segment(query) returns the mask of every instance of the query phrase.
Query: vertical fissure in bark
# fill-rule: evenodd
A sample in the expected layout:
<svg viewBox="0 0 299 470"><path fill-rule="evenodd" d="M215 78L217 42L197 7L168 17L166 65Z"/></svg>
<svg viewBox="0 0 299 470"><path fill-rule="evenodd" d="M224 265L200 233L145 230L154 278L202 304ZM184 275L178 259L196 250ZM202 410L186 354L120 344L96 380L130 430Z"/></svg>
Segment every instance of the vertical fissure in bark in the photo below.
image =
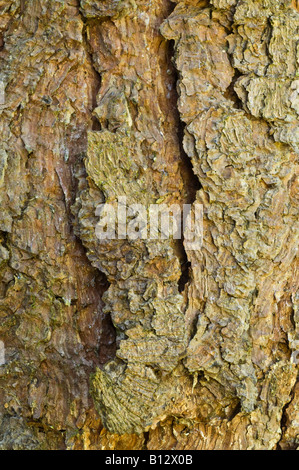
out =
<svg viewBox="0 0 299 470"><path fill-rule="evenodd" d="M143 445L143 450L148 450L148 444L150 440L150 433L148 432L144 432L143 435L144 440Z"/></svg>
<svg viewBox="0 0 299 470"><path fill-rule="evenodd" d="M229 86L223 94L224 97L232 102L234 108L237 109L243 109L243 106L242 101L239 97L235 90L235 86L238 80L242 75L240 71L237 69L233 67L235 73L231 83Z"/></svg>
<svg viewBox="0 0 299 470"><path fill-rule="evenodd" d="M101 75L96 68L94 63L93 54L88 37L88 23L95 20L88 20L82 12L80 4L80 0L76 0L78 1L78 9L83 24L82 37L84 48L89 59L91 65L98 80L97 86L94 90L92 101L92 108L95 109L97 105L97 95L100 89L102 80ZM96 118L92 112L91 118L92 120L92 130L97 131L102 129L99 122ZM104 21L103 17L100 22Z"/></svg>
<svg viewBox="0 0 299 470"><path fill-rule="evenodd" d="M9 250L9 233L4 231L1 231L0 229L0 242L2 246L8 250Z"/></svg>
<svg viewBox="0 0 299 470"><path fill-rule="evenodd" d="M180 170L183 182L184 199L183 203L191 205L196 201L196 194L199 189L201 189L201 185L198 176L194 173L192 162L186 153L183 144L185 133L186 124L180 119L180 114L178 108L179 92L178 94L179 72L174 64L175 48L175 40L167 40L168 46L169 61L173 64L172 69L175 85L176 85L173 91L176 108L175 110L176 116L178 137L181 157ZM178 283L179 288L179 292L183 293L190 280L190 273L191 263L187 255L184 244L184 221L183 219L181 228L182 238L177 241L177 248L181 265L181 269L182 273ZM186 303L188 300L186 297ZM174 11L175 6L173 8Z"/></svg>
<svg viewBox="0 0 299 470"><path fill-rule="evenodd" d="M288 409L290 405L294 399L295 395L295 391L298 381L299 377L298 373L297 380L292 388L290 392L290 397L286 404L283 406L282 411L280 425L281 435L280 439L277 443L276 448L276 450L282 450L282 444L281 446L284 436L284 434L287 428L288 424L288 417L287 415ZM294 451L298 448L296 444L293 449Z"/></svg>
<svg viewBox="0 0 299 470"><path fill-rule="evenodd" d="M116 340L117 335L116 330L111 318L110 314L102 313L102 340L99 345L99 349L98 353L99 357L99 364L94 364L103 367L108 362L115 358L116 348L117 347ZM77 0L78 9L83 24L82 37L84 49L98 81L97 85L94 89L92 99L92 109L94 110L97 105L97 96L102 84L102 78L95 65L92 50L88 36L88 27L90 22L97 21L100 23L104 23L108 18L102 18L95 20L86 18L83 13L81 7L80 0ZM98 276L95 288L99 289L102 309L105 303L101 301L105 292L109 289L110 285L106 274L97 267ZM79 182L80 178L86 179L88 175L87 175L84 162L84 155L83 154L77 163L76 161L76 174L80 176L75 181L74 199L79 194ZM85 254L86 261L95 269L88 255L88 250L76 229L74 231L77 240ZM92 131L101 131L102 127L92 111L91 116L92 123L91 128Z"/></svg>

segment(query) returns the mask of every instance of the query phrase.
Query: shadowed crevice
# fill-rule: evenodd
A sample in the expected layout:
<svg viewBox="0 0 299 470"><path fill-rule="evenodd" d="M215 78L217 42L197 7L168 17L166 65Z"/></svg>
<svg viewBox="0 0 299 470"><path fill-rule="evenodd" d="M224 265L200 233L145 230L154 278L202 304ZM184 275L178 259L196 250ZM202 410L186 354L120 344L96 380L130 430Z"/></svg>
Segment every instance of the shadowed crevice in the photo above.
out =
<svg viewBox="0 0 299 470"><path fill-rule="evenodd" d="M186 153L183 145L186 125L180 118L180 114L178 108L179 93L178 92L178 85L180 78L179 73L174 64L172 66L172 71L176 85L173 91L175 96L176 108L175 110L176 116L178 137L181 157L180 170L184 186L184 199L183 203L192 205L196 200L197 191L201 189L201 185L199 180L193 169L193 166L191 160ZM182 273L178 283L179 291L180 293L184 292L186 286L190 280L190 270L191 264L188 258L184 245L184 239L182 236L182 240L177 240L177 245L176 247L180 261ZM168 40L169 49L168 47L169 62L173 64L174 60L173 60L175 53L175 40ZM182 235L183 233L183 220L182 222Z"/></svg>

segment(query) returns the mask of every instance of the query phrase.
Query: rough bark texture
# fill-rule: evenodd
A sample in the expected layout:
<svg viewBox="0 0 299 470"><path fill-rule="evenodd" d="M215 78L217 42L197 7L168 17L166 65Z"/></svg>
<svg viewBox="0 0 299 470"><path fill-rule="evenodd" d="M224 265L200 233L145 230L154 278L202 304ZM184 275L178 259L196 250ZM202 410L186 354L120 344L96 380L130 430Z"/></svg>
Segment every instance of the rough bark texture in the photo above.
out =
<svg viewBox="0 0 299 470"><path fill-rule="evenodd" d="M299 343L298 258L299 50L299 4L293 0L188 0L172 3L168 0L0 0L0 78L5 84L5 104L0 106L0 203L0 339L5 345L5 364L0 367L0 449L296 449L299 445L299 400L297 352ZM183 240L98 240L95 234L97 206L105 201L115 206L120 195L127 197L127 204L204 204L204 233L202 250L191 251Z"/></svg>

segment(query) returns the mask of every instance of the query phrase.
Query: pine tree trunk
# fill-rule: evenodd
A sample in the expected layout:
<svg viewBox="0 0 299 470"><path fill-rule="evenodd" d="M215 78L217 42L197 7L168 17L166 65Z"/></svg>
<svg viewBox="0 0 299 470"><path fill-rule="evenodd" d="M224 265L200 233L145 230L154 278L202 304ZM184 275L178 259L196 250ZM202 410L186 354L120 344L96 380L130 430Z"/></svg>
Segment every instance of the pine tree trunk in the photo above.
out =
<svg viewBox="0 0 299 470"><path fill-rule="evenodd" d="M299 3L295 0L122 0L5 0L0 1L0 109L1 117L0 182L0 449L296 449L299 445L299 389L296 385L299 364L298 249L299 59ZM97 239L98 205L108 203L114 207L121 196L129 204L158 204L203 206L203 243L201 249L192 249L185 239Z"/></svg>

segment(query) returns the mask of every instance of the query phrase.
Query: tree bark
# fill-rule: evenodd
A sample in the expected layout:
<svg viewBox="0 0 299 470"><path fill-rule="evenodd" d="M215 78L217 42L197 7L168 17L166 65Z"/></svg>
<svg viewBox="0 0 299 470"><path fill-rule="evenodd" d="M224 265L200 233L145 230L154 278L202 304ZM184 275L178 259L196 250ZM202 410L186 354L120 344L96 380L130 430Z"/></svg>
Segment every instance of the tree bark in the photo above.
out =
<svg viewBox="0 0 299 470"><path fill-rule="evenodd" d="M122 0L0 0L0 83L5 91L0 109L1 142L0 147L0 342L5 358L0 366L0 449L149 449L249 449L296 449L299 445L298 408L299 321L298 302L298 217L299 91L298 68L299 3L294 0ZM201 249L192 249L185 239L97 239L97 207L106 202L116 208L120 196L129 204L176 204L183 211L184 204L203 205L203 243Z"/></svg>

